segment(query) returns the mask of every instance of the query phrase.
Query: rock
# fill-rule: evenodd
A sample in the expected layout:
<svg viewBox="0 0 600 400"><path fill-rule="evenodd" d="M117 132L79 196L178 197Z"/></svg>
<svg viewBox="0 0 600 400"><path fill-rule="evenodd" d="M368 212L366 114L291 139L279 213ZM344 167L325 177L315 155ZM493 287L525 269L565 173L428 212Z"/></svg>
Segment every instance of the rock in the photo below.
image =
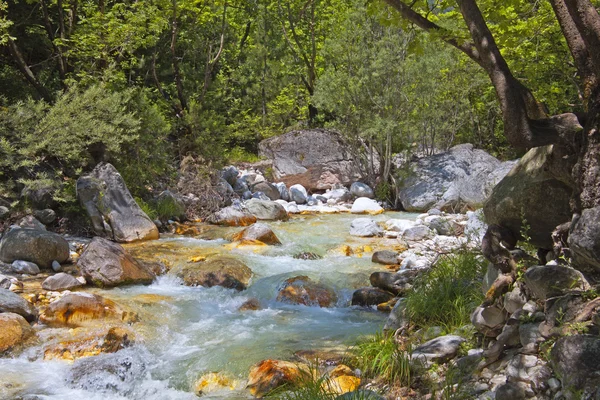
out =
<svg viewBox="0 0 600 400"><path fill-rule="evenodd" d="M240 311L253 311L260 310L261 308L260 302L259 300L255 298L251 298L243 303L238 309Z"/></svg>
<svg viewBox="0 0 600 400"><path fill-rule="evenodd" d="M455 235L455 230L453 225L450 219L448 218L436 216L432 216L430 220L428 225L431 230L435 231L438 235L442 235L451 236Z"/></svg>
<svg viewBox="0 0 600 400"><path fill-rule="evenodd" d="M214 187L216 191L221 197L221 198L225 199L233 195L234 191L233 187L225 180L223 179L219 179Z"/></svg>
<svg viewBox="0 0 600 400"><path fill-rule="evenodd" d="M353 204L351 209L351 213L356 214L369 214L374 215L383 213L384 209L374 200L366 197L360 197L355 200Z"/></svg>
<svg viewBox="0 0 600 400"><path fill-rule="evenodd" d="M285 186L285 183L281 182L276 182L275 186L279 192L279 198L282 200L286 201L290 201L290 193L288 190L287 186Z"/></svg>
<svg viewBox="0 0 600 400"><path fill-rule="evenodd" d="M307 197L306 204L309 206L316 206L320 203L319 202L316 197L315 197L311 195Z"/></svg>
<svg viewBox="0 0 600 400"><path fill-rule="evenodd" d="M485 218L487 223L500 225L509 229L515 234L520 234L525 219L529 228L527 233L531 238L530 243L536 247L548 249L552 248L551 232L560 224L570 221L571 215L569 204L572 191L572 179L557 179L555 170L560 169L559 163L568 162L568 158L563 158L558 149L551 146L544 146L530 149L511 171L494 189L490 197L484 205Z"/></svg>
<svg viewBox="0 0 600 400"><path fill-rule="evenodd" d="M14 281L18 281L17 278L16 278L9 276L1 275L0 273L0 288L9 290L8 289L10 288Z"/></svg>
<svg viewBox="0 0 600 400"><path fill-rule="evenodd" d="M252 395L258 398L262 398L270 391L285 384L295 384L299 379L301 375L301 370L297 365L290 362L277 360L263 360L253 366L250 370L247 387Z"/></svg>
<svg viewBox="0 0 600 400"><path fill-rule="evenodd" d="M399 296L405 293L412 288L412 282L417 274L418 270L404 270L398 273L382 272L375 272L370 275L370 282L373 287L379 288Z"/></svg>
<svg viewBox="0 0 600 400"><path fill-rule="evenodd" d="M385 224L386 230L398 232L401 234L403 234L405 230L409 229L416 225L416 222L411 220L397 219L391 219L385 222Z"/></svg>
<svg viewBox="0 0 600 400"><path fill-rule="evenodd" d="M357 218L351 222L350 231L350 235L355 236L364 237L381 236L383 233L383 231L378 225L375 221L369 218Z"/></svg>
<svg viewBox="0 0 600 400"><path fill-rule="evenodd" d="M466 238L470 241L480 245L485 234L489 226L484 222L484 218L483 209L479 209L473 212L471 211L467 211L467 223L464 230L464 234Z"/></svg>
<svg viewBox="0 0 600 400"><path fill-rule="evenodd" d="M355 391L343 394L335 398L335 400L385 400L385 398L370 390L364 389L360 389Z"/></svg>
<svg viewBox="0 0 600 400"><path fill-rule="evenodd" d="M556 374L562 382L562 388L576 392L593 390L592 393L596 391L600 382L600 346L600 337L589 335L573 335L562 337L557 340L550 353L550 362Z"/></svg>
<svg viewBox="0 0 600 400"><path fill-rule="evenodd" d="M24 216L26 217L21 218L17 224L20 227L24 229L29 229L36 230L45 231L46 229L45 225L38 221L35 217L31 215Z"/></svg>
<svg viewBox="0 0 600 400"><path fill-rule="evenodd" d="M337 302L337 296L333 290L319 283L314 282L308 276L299 276L287 279L279 288L277 299L279 301L294 304L300 304L310 306L329 307L333 305Z"/></svg>
<svg viewBox="0 0 600 400"><path fill-rule="evenodd" d="M51 265L52 270L54 270L56 272L60 272L62 271L62 267L60 263L58 261L54 260Z"/></svg>
<svg viewBox="0 0 600 400"><path fill-rule="evenodd" d="M157 227L152 221L142 210L129 192L123 179L116 169L110 163L99 163L90 174L81 176L77 181L76 189L78 198L91 220L96 234L100 236L105 236L118 242L131 242L141 240L159 239L159 233Z"/></svg>
<svg viewBox="0 0 600 400"><path fill-rule="evenodd" d="M247 184L241 179L237 179L233 185L232 184L232 188L236 194L240 195L240 196L247 192L251 194L251 193Z"/></svg>
<svg viewBox="0 0 600 400"><path fill-rule="evenodd" d="M38 314L36 309L28 302L25 299L9 290L5 289L0 289L0 313L13 313L18 314L24 317L27 321L32 322L37 318Z"/></svg>
<svg viewBox="0 0 600 400"><path fill-rule="evenodd" d="M394 295L391 293L382 289L370 287L366 287L354 291L351 304L359 306L375 306L379 304L387 302L394 298Z"/></svg>
<svg viewBox="0 0 600 400"><path fill-rule="evenodd" d="M71 327L86 326L91 324L98 320L112 319L121 321L124 317L126 313L114 302L101 296L87 293L72 293L64 296L58 300L50 303L40 316L40 321L49 326L66 326Z"/></svg>
<svg viewBox="0 0 600 400"><path fill-rule="evenodd" d="M405 229L402 235L402 239L409 241L420 241L429 238L435 235L427 226L423 225L415 225L415 226Z"/></svg>
<svg viewBox="0 0 600 400"><path fill-rule="evenodd" d="M236 183L239 173L239 171L233 166L229 166L222 169L220 174L222 179L223 179L227 182L233 187Z"/></svg>
<svg viewBox="0 0 600 400"><path fill-rule="evenodd" d="M16 260L12 262L12 268L13 272L20 274L36 275L40 273L39 267L34 263L26 261L20 260Z"/></svg>
<svg viewBox="0 0 600 400"><path fill-rule="evenodd" d="M346 202L352 200L352 195L346 187L342 186L328 191L323 195L329 201L333 201L334 204Z"/></svg>
<svg viewBox="0 0 600 400"><path fill-rule="evenodd" d="M337 184L347 185L361 178L359 166L349 144L341 135L335 132L322 129L312 129L314 130L295 131L289 132L283 135L264 140L259 145L259 155L273 160L273 173L275 180L282 181L287 184L298 183L310 190L326 190Z"/></svg>
<svg viewBox="0 0 600 400"><path fill-rule="evenodd" d="M540 332L539 323L528 323L526 324L521 324L519 327L519 335L520 343L523 348L536 350L538 343L544 340Z"/></svg>
<svg viewBox="0 0 600 400"><path fill-rule="evenodd" d="M10 210L8 207L4 206L0 206L0 219L3 219L10 215Z"/></svg>
<svg viewBox="0 0 600 400"><path fill-rule="evenodd" d="M586 290L590 288L588 283L580 272L572 268L560 265L547 265L528 268L524 275L525 283L538 299L542 300L546 300L547 298L559 296L571 290L575 289Z"/></svg>
<svg viewBox="0 0 600 400"><path fill-rule="evenodd" d="M373 199L375 198L374 192L372 188L365 184L360 182L354 182L350 187L350 192L353 196L357 198L362 197Z"/></svg>
<svg viewBox="0 0 600 400"><path fill-rule="evenodd" d="M45 209L41 210L35 210L33 214L34 214L34 217L42 223L46 225L50 224L56 220L56 213L54 210L50 209Z"/></svg>
<svg viewBox="0 0 600 400"><path fill-rule="evenodd" d="M232 257L224 256L216 256L205 261L176 267L171 270L176 275L183 279L185 285L190 286L201 286L208 287L219 286L240 291L246 289L253 274L250 268L246 266L243 262Z"/></svg>
<svg viewBox="0 0 600 400"><path fill-rule="evenodd" d="M68 290L83 286L81 282L74 277L68 274L64 273L58 273L58 274L50 276L43 281L42 285L42 289L50 291L61 291Z"/></svg>
<svg viewBox="0 0 600 400"><path fill-rule="evenodd" d="M523 400L527 398L525 391L520 385L511 382L507 382L497 387L495 394L495 400Z"/></svg>
<svg viewBox="0 0 600 400"><path fill-rule="evenodd" d="M569 235L568 242L571 253L573 266L585 273L596 277L600 275L600 229L597 224L600 218L600 206L592 208L584 209L580 217L575 224L572 231Z"/></svg>
<svg viewBox="0 0 600 400"><path fill-rule="evenodd" d="M22 260L32 262L43 268L50 268L53 261L64 262L68 259L70 254L68 242L60 235L50 232L38 230L24 229L13 229L3 235L0 244L0 258L3 262L10 263L16 260Z"/></svg>
<svg viewBox="0 0 600 400"><path fill-rule="evenodd" d="M504 295L504 307L509 314L511 314L515 312L523 307L527 301L527 299L525 295L521 289L520 286L516 285L513 290L509 292Z"/></svg>
<svg viewBox="0 0 600 400"><path fill-rule="evenodd" d="M0 313L0 353L7 351L22 343L35 333L27 321L19 314L9 312Z"/></svg>
<svg viewBox="0 0 600 400"><path fill-rule="evenodd" d="M258 241L266 244L273 245L280 245L281 243L275 234L268 225L261 223L256 223L240 232L233 237L233 241Z"/></svg>
<svg viewBox="0 0 600 400"><path fill-rule="evenodd" d="M37 209L51 208L56 205L56 201L54 199L54 195L60 188L60 184L54 180L38 180L34 183L25 185L21 192L21 198L26 200L28 204Z"/></svg>
<svg viewBox="0 0 600 400"><path fill-rule="evenodd" d="M257 219L254 215L240 210L232 206L230 206L222 209L211 215L206 221L212 224L227 226L247 226L251 225L257 221Z"/></svg>
<svg viewBox="0 0 600 400"><path fill-rule="evenodd" d="M499 182L512 166L512 162L503 163L482 150L474 149L472 144L464 144L453 147L446 152L419 159L412 167L413 172L404 182L399 191L399 198L405 211L426 211L432 208L437 208L441 210L459 210L479 208L489 196L494 186Z"/></svg>
<svg viewBox="0 0 600 400"><path fill-rule="evenodd" d="M439 364L444 363L456 356L461 344L466 341L462 337L454 335L448 335L446 336L441 336L426 342L416 347L413 351L411 355L412 360L429 365L433 362L435 362Z"/></svg>
<svg viewBox="0 0 600 400"><path fill-rule="evenodd" d="M129 284L150 284L154 280L155 275L150 269L139 263L120 245L103 238L95 237L88 245L76 263L86 280L96 286L103 287L110 287Z"/></svg>
<svg viewBox="0 0 600 400"><path fill-rule="evenodd" d="M472 323L478 331L489 337L496 337L501 331L507 318L506 312L496 306L482 307L480 306L475 309L471 316L471 321Z"/></svg>
<svg viewBox="0 0 600 400"><path fill-rule="evenodd" d="M237 384L236 381L221 373L210 372L210 373L204 375L197 380L194 385L194 391L197 396L202 396L217 391L225 389L234 390Z"/></svg>
<svg viewBox="0 0 600 400"><path fill-rule="evenodd" d="M270 199L267 195L262 192L259 191L252 194L251 199L256 199L264 201L270 201Z"/></svg>
<svg viewBox="0 0 600 400"><path fill-rule="evenodd" d="M340 376L332 377L326 380L322 384L322 389L328 393L333 394L342 394L346 393L353 392L359 388L361 381L361 379L355 376L349 375L342 375Z"/></svg>
<svg viewBox="0 0 600 400"><path fill-rule="evenodd" d="M409 324L409 320L405 314L406 306L406 298L400 298L396 303L390 313L388 317L384 326L383 331L387 333L395 333L398 329L402 330L406 330Z"/></svg>
<svg viewBox="0 0 600 400"><path fill-rule="evenodd" d="M135 340L135 333L128 329L119 326L107 328L102 327L100 331L83 328L76 328L72 329L73 335L72 339L61 342L51 342L45 345L44 352L44 360L57 360L72 361L84 357L90 357L108 353L115 353L118 351L131 346Z"/></svg>
<svg viewBox="0 0 600 400"><path fill-rule="evenodd" d="M280 193L278 188L274 185L265 181L263 182L259 182L251 186L252 192L262 192L272 201L280 199Z"/></svg>
<svg viewBox="0 0 600 400"><path fill-rule="evenodd" d="M373 253L371 261L375 263L386 265L396 265L400 263L398 259L399 253L392 251L386 250L381 251L377 251Z"/></svg>
<svg viewBox="0 0 600 400"><path fill-rule="evenodd" d="M318 254L311 252L303 252L295 254L293 256L294 259L307 260L313 260L322 259L323 257Z"/></svg>
<svg viewBox="0 0 600 400"><path fill-rule="evenodd" d="M289 218L288 214L285 209L282 205L273 201L267 201L255 199L250 199L245 204L247 209L249 213L253 215L259 220L288 220Z"/></svg>
<svg viewBox="0 0 600 400"><path fill-rule="evenodd" d="M302 185L298 184L295 184L290 187L289 192L289 196L291 201L295 202L297 204L305 204L307 200L308 196L307 190Z"/></svg>
<svg viewBox="0 0 600 400"><path fill-rule="evenodd" d="M158 214L163 220L174 219L182 220L186 218L186 207L182 197L168 190L164 190L166 191L161 192L156 199L156 205Z"/></svg>

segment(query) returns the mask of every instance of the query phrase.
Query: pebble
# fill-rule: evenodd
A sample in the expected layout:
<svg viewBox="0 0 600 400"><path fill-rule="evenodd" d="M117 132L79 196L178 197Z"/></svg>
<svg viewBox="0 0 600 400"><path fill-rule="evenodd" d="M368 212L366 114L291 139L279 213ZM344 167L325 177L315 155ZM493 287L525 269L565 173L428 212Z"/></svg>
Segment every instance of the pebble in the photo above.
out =
<svg viewBox="0 0 600 400"><path fill-rule="evenodd" d="M60 263L58 261L54 260L52 263L52 269L56 272L60 272L62 271L62 267Z"/></svg>

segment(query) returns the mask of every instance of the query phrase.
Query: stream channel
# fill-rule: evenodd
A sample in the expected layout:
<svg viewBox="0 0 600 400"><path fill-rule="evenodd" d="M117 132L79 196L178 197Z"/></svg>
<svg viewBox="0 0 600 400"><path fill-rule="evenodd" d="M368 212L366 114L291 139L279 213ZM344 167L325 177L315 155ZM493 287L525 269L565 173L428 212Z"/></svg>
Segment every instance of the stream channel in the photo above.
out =
<svg viewBox="0 0 600 400"><path fill-rule="evenodd" d="M69 329L36 326L40 340L15 358L0 358L0 399L44 400L49 399L198 399L194 392L195 381L209 372L219 372L231 378L231 386L201 397L205 399L252 399L245 387L250 367L262 359L291 359L295 352L302 350L344 350L362 335L374 333L382 327L387 315L374 310L349 306L354 289L369 285L369 276L372 272L385 270L384 266L371 263L372 250L348 256L340 249L345 245L357 250L366 245L378 251L382 239L353 237L348 234L351 221L358 216L347 214L329 215L299 215L286 222L267 222L283 244L279 246L256 246L238 247L224 239L241 228L210 227L202 237L215 237L211 239L174 235L163 235L161 240L125 246L136 256L158 260L173 265L179 262L189 262L190 257L212 253L233 255L247 264L254 274L248 289L240 292L219 287L185 287L177 277L166 273L149 286L138 285L107 290L91 289L85 290L104 296L137 313L140 319L129 327L136 333L135 344L118 352L77 359L73 362L58 360L44 361L44 345L48 339L69 337ZM285 304L276 300L278 288L286 278L305 275L334 289L338 297L337 305L330 308ZM416 214L389 212L373 217L378 222L393 218L416 219ZM252 297L259 300L261 309L254 311L238 311L239 307ZM316 260L300 260L292 257L301 252L313 252L324 257Z"/></svg>

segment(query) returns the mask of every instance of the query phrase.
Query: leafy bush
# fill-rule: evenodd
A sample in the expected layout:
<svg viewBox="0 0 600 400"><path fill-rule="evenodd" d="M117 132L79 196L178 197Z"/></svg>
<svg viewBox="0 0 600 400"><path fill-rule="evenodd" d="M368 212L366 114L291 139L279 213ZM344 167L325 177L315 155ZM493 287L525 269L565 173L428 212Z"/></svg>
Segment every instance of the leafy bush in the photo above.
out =
<svg viewBox="0 0 600 400"><path fill-rule="evenodd" d="M481 277L483 273L483 264L474 253L466 252L461 252L457 254L442 257L428 272L423 274L416 282L414 288L407 297L406 307L412 323L421 326L442 326L450 331L469 323L471 311L483 301L483 295L481 289Z"/></svg>

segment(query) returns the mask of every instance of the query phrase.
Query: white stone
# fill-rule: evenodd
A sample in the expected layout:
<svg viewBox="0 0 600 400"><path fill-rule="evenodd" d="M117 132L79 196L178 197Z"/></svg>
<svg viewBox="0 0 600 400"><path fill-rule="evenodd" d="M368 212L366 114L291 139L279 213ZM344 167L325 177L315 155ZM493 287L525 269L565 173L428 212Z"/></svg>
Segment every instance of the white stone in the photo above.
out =
<svg viewBox="0 0 600 400"><path fill-rule="evenodd" d="M383 212L383 208L374 200L366 197L360 197L355 200L353 204L351 209L351 213L359 214L363 213L376 214Z"/></svg>

